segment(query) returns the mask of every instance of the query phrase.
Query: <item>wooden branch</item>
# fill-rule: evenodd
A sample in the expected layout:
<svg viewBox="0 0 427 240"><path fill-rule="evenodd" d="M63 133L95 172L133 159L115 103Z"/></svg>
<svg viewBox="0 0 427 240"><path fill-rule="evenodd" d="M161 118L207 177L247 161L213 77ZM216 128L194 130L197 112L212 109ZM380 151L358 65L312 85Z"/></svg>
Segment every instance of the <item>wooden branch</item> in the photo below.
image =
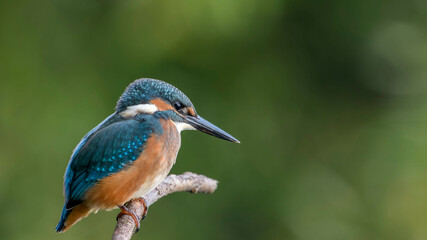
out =
<svg viewBox="0 0 427 240"><path fill-rule="evenodd" d="M195 174L190 172L186 172L181 175L170 175L163 180L156 188L144 196L143 195L148 207L155 203L159 199L171 193L187 191L193 193L212 193L216 190L218 182L215 180L202 175ZM130 240L135 230L135 223L131 216L127 215L122 215L118 220L112 238L114 240ZM138 201L133 201L126 204L126 206L140 218L141 218L144 209L142 203Z"/></svg>

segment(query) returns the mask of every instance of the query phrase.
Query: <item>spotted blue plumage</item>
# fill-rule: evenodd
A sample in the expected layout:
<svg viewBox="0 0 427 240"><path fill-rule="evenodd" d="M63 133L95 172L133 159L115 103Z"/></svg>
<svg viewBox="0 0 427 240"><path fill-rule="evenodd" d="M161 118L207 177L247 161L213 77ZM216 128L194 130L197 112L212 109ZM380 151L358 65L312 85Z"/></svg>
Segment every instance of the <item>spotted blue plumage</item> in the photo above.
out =
<svg viewBox="0 0 427 240"><path fill-rule="evenodd" d="M66 171L65 178L65 188L64 192L66 201L65 205L66 209L70 209L79 204L87 190L99 180L111 174L115 173L132 164L140 155L148 138L154 133L161 134L162 129L153 115L146 115L131 119L123 119L119 114L113 114L85 136L75 150Z"/></svg>
<svg viewBox="0 0 427 240"><path fill-rule="evenodd" d="M57 231L62 231L65 222L74 207L82 202L85 193L101 179L124 169L129 166L137 159L144 149L145 143L152 134L162 135L163 130L158 119L166 117L161 113L150 115L138 115L131 119L125 119L116 112L111 115L88 133L84 137L77 146L73 152L64 177L64 187L65 203L61 214L61 218L56 228Z"/></svg>

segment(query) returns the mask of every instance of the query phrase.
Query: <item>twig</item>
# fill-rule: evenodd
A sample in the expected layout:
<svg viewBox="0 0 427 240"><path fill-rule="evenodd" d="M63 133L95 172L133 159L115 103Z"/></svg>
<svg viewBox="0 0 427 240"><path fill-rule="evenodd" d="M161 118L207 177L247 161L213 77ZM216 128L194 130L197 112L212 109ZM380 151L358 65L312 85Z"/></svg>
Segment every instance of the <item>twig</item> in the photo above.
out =
<svg viewBox="0 0 427 240"><path fill-rule="evenodd" d="M143 195L148 207L155 203L159 199L171 193L187 191L193 193L212 193L216 190L218 182L215 180L202 175L198 175L190 172L186 172L181 175L170 175L163 180L156 188L144 196ZM115 228L112 239L115 240L130 240L135 230L135 223L130 215L123 215L119 218ZM131 201L126 206L140 218L142 217L143 207L139 201Z"/></svg>

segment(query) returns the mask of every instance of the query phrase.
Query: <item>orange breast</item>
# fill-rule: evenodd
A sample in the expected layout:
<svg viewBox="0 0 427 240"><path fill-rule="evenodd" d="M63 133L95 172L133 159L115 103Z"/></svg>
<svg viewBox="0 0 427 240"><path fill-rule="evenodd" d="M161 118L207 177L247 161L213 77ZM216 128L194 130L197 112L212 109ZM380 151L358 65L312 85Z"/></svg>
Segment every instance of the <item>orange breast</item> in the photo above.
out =
<svg viewBox="0 0 427 240"><path fill-rule="evenodd" d="M131 166L120 172L111 175L102 179L86 193L84 199L87 205L95 209L110 209L123 204L134 198L140 197L157 186L167 175L175 162L178 151L180 147L180 136L174 124L171 120L166 120L160 119L161 123L163 127L164 131L162 135L153 134L147 141L143 152L138 159L133 162Z"/></svg>

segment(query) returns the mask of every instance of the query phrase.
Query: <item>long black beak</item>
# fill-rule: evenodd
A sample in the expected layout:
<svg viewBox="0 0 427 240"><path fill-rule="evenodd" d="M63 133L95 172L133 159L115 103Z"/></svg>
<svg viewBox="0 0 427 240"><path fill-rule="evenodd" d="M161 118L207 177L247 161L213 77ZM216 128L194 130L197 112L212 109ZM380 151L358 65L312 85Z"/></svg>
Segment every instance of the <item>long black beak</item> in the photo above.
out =
<svg viewBox="0 0 427 240"><path fill-rule="evenodd" d="M210 135L226 140L231 142L240 143L238 140L226 132L216 126L203 118L199 116L194 117L192 116L186 116L185 118L189 124L195 128L196 129Z"/></svg>

